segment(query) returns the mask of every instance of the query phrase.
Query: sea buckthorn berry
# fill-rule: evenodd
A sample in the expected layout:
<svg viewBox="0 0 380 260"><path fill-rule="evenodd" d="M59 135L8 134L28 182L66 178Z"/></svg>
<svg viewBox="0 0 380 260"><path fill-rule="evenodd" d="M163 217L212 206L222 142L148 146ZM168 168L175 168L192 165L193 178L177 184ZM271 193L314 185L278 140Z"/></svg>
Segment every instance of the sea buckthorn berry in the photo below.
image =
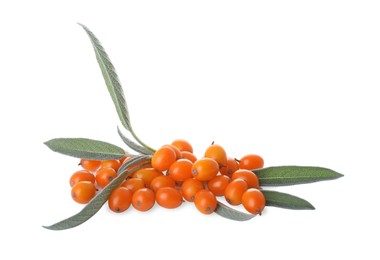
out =
<svg viewBox="0 0 380 260"><path fill-rule="evenodd" d="M206 214L210 214L214 212L217 206L217 201L215 196L211 191L207 190L201 190L197 192L195 196L194 203L196 207L201 213Z"/></svg>
<svg viewBox="0 0 380 260"><path fill-rule="evenodd" d="M165 175L160 175L162 176L155 177L152 181L150 187L152 190L156 192L159 189L163 187L172 187L174 188L176 184L174 180L170 177Z"/></svg>
<svg viewBox="0 0 380 260"><path fill-rule="evenodd" d="M96 182L100 188L103 188L109 184L113 179L117 177L117 175L116 171L112 168L101 168L97 171L96 176Z"/></svg>
<svg viewBox="0 0 380 260"><path fill-rule="evenodd" d="M171 144L167 144L162 146L163 147L168 147L172 149L175 153L176 154L176 158L177 160L182 158L181 155L181 151L175 146Z"/></svg>
<svg viewBox="0 0 380 260"><path fill-rule="evenodd" d="M253 154L249 154L244 156L239 160L239 168L242 169L252 170L255 169L263 168L264 164L264 161L262 157L258 155Z"/></svg>
<svg viewBox="0 0 380 260"><path fill-rule="evenodd" d="M193 163L190 161L186 159L179 159L171 165L168 171L169 176L174 180L178 182L180 182L184 181L189 178L191 178L193 177L192 170Z"/></svg>
<svg viewBox="0 0 380 260"><path fill-rule="evenodd" d="M167 147L162 147L156 151L151 159L152 167L160 171L165 171L169 169L170 167L177 159L175 151L171 148Z"/></svg>
<svg viewBox="0 0 380 260"><path fill-rule="evenodd" d="M199 191L203 189L204 189L204 187L201 181L198 180L193 178L189 178L183 182L181 188L184 199L190 202L193 202L195 197L195 194Z"/></svg>
<svg viewBox="0 0 380 260"><path fill-rule="evenodd" d="M132 198L132 204L135 209L141 211L146 211L150 209L154 206L155 202L155 195L153 191L151 189L147 188L143 188L134 192Z"/></svg>
<svg viewBox="0 0 380 260"><path fill-rule="evenodd" d="M206 150L204 156L204 157L213 159L218 163L220 168L222 167L226 167L227 163L227 155L223 147L217 144L212 143Z"/></svg>
<svg viewBox="0 0 380 260"><path fill-rule="evenodd" d="M237 170L239 169L239 164L235 159L231 157L227 157L227 167L222 167L220 170L220 172L224 175L226 175L231 178L233 173Z"/></svg>
<svg viewBox="0 0 380 260"><path fill-rule="evenodd" d="M260 214L261 216L261 213L265 207L266 203L266 201L265 197L261 191L257 189L253 188L251 188L244 192L244 193L242 197L242 203L245 209L249 212L256 215L256 214Z"/></svg>
<svg viewBox="0 0 380 260"><path fill-rule="evenodd" d="M248 185L247 184L244 180L240 179L238 179L231 181L226 187L224 195L227 202L232 205L240 205L241 203L243 193L248 189Z"/></svg>
<svg viewBox="0 0 380 260"><path fill-rule="evenodd" d="M193 164L192 169L192 173L195 178L201 181L207 181L215 177L219 171L219 166L217 162L213 159L209 158L203 158L199 159Z"/></svg>
<svg viewBox="0 0 380 260"><path fill-rule="evenodd" d="M230 182L231 181L230 177L229 177L225 175L219 175L208 181L207 186L210 191L216 196L223 196L224 194L224 192L227 186Z"/></svg>
<svg viewBox="0 0 380 260"><path fill-rule="evenodd" d="M95 195L96 193L96 189L95 184L89 181L83 181L78 183L73 186L71 191L71 195L74 201L76 201L78 203L84 204L88 203Z"/></svg>
<svg viewBox="0 0 380 260"><path fill-rule="evenodd" d="M233 180L238 179L242 179L247 182L248 188L259 188L259 180L255 173L254 173L249 170L243 169L239 169L233 173L231 179Z"/></svg>
<svg viewBox="0 0 380 260"><path fill-rule="evenodd" d="M153 168L142 168L132 173L132 177L135 178L139 178L143 180L145 184L145 187L150 187L151 183L151 181L155 178L159 176L162 176L163 174L162 172L157 170Z"/></svg>
<svg viewBox="0 0 380 260"><path fill-rule="evenodd" d="M173 145L179 149L181 151L186 151L192 153L193 153L193 148L189 142L183 139L177 139L173 141L172 144Z"/></svg>
<svg viewBox="0 0 380 260"><path fill-rule="evenodd" d="M101 168L112 168L117 172L121 165L121 162L118 160L103 160L105 161L101 161Z"/></svg>
<svg viewBox="0 0 380 260"><path fill-rule="evenodd" d="M121 187L123 187L127 188L132 191L133 194L136 190L143 188L145 188L145 184L143 179L137 178L130 178L126 180L121 184Z"/></svg>
<svg viewBox="0 0 380 260"><path fill-rule="evenodd" d="M72 187L77 183L83 181L89 181L93 183L95 183L95 178L94 174L93 174L87 170L81 170L72 174L72 175L70 178L70 186Z"/></svg>
<svg viewBox="0 0 380 260"><path fill-rule="evenodd" d="M109 208L113 211L117 213L119 213L123 212L129 208L131 204L132 198L132 191L124 187L117 187L111 194L108 201Z"/></svg>
<svg viewBox="0 0 380 260"><path fill-rule="evenodd" d="M182 203L182 196L180 192L176 189L172 187L165 187L158 189L156 193L156 200L159 205L165 208L167 208L171 209L179 207Z"/></svg>
<svg viewBox="0 0 380 260"><path fill-rule="evenodd" d="M181 151L181 155L182 159L187 159L191 161L193 164L197 159L197 158L194 154L187 151Z"/></svg>
<svg viewBox="0 0 380 260"><path fill-rule="evenodd" d="M101 161L97 160L95 160L81 159L79 165L81 165L82 168L89 171L94 172L100 167Z"/></svg>

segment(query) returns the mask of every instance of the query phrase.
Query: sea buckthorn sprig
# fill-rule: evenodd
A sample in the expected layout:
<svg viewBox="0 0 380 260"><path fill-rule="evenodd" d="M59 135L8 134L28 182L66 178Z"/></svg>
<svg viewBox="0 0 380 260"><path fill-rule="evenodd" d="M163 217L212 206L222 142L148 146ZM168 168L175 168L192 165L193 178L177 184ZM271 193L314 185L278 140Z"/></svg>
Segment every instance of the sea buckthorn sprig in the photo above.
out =
<svg viewBox="0 0 380 260"><path fill-rule="evenodd" d="M296 196L280 192L263 189L264 186L277 186L303 184L339 178L343 175L327 168L304 166L284 166L264 167L264 159L256 154L248 154L240 158L230 157L222 146L213 142L205 149L205 153L199 157L194 154L192 145L184 139L178 139L156 150L145 144L135 133L132 126L123 91L115 69L99 40L86 26L80 24L90 38L101 71L121 123L125 130L129 132L132 138L127 137L118 127L117 131L121 139L134 153L126 153L124 148L102 141L84 138L55 138L44 143L53 151L80 159L79 166L83 169L78 169L70 176L71 195L74 201L85 205L79 213L45 228L53 230L61 230L76 227L94 216L107 201L110 210L117 213L123 212L132 207L138 211L147 211L156 205L170 209L176 208L185 203L194 203L195 208L202 213L208 215L215 213L226 218L239 221L246 221L262 213L266 206L278 207L288 209L315 209L309 202ZM242 205L244 210L234 209L238 205Z"/></svg>

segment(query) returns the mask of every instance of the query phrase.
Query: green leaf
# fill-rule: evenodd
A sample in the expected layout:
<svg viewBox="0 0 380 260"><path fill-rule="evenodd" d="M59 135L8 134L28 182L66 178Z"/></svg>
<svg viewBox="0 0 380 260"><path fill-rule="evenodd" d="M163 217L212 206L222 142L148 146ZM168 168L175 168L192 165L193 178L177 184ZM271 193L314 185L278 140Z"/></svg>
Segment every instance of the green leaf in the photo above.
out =
<svg viewBox="0 0 380 260"><path fill-rule="evenodd" d="M313 210L315 209L313 205L307 201L303 199L290 194L274 191L266 190L262 190L263 195L264 194L266 201L266 206L270 206L282 208L286 209L303 210Z"/></svg>
<svg viewBox="0 0 380 260"><path fill-rule="evenodd" d="M335 179L342 177L343 175L339 173L329 169L320 167L296 166L277 166L275 167L271 167L254 170L253 171L257 176L259 178L260 186L282 186L289 185L302 184Z"/></svg>
<svg viewBox="0 0 380 260"><path fill-rule="evenodd" d="M103 76L109 92L113 101L119 117L123 126L128 130L131 130L129 115L122 87L115 69L108 55L98 39L85 25L79 24L86 32L90 39L94 49L98 63L102 72Z"/></svg>
<svg viewBox="0 0 380 260"><path fill-rule="evenodd" d="M44 143L52 150L56 152L74 157L86 159L102 160L113 159L118 159L125 155L125 151L121 148L112 144L101 141L83 138L57 138L48 141Z"/></svg>
<svg viewBox="0 0 380 260"><path fill-rule="evenodd" d="M129 171L124 171L121 173L114 179L101 191L78 213L66 219L49 226L43 226L44 228L52 230L63 230L75 227L87 221L99 211L103 205L108 199L113 190L121 185L121 184L129 174L145 165L137 165L133 170ZM132 159L125 163L125 168L130 167L135 164L142 162L148 158L145 156L141 156Z"/></svg>
<svg viewBox="0 0 380 260"><path fill-rule="evenodd" d="M234 209L218 201L218 203L215 213L225 218L238 221L246 221L252 219L255 215L245 213Z"/></svg>
<svg viewBox="0 0 380 260"><path fill-rule="evenodd" d="M126 145L135 151L141 153L141 154L152 155L154 152L142 146L137 144L131 140L126 137L120 130L118 126L117 130L119 135Z"/></svg>

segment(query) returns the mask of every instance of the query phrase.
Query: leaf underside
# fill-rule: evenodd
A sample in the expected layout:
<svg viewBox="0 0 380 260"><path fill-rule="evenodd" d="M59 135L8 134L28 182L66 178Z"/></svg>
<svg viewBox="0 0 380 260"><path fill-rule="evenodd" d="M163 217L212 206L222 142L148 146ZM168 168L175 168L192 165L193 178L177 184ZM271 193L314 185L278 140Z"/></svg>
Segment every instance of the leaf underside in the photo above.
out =
<svg viewBox="0 0 380 260"><path fill-rule="evenodd" d="M252 170L257 176L259 178L260 186L280 186L302 184L335 179L342 177L343 175L330 169L320 167L306 166L275 166L256 170Z"/></svg>
<svg viewBox="0 0 380 260"><path fill-rule="evenodd" d="M276 191L265 190L261 190L264 195L266 200L266 206L270 206L282 208L286 209L301 210L313 210L315 209L313 205L307 201L303 199L293 195Z"/></svg>
<svg viewBox="0 0 380 260"><path fill-rule="evenodd" d="M114 179L101 191L97 195L78 213L66 219L49 226L43 226L44 228L52 230L63 230L72 228L77 226L87 221L99 211L103 205L108 199L110 195L115 188L119 187L128 175L139 168L144 167L141 165L137 165L133 170L129 171L123 171ZM135 164L138 164L148 159L146 156L140 156L130 160L124 164L124 169L131 167Z"/></svg>
<svg viewBox="0 0 380 260"><path fill-rule="evenodd" d="M125 155L125 151L121 148L112 144L105 142L91 139L83 138L55 138L57 139L52 139L44 143L52 150L59 153L70 156L78 158L98 160L118 159Z"/></svg>
<svg viewBox="0 0 380 260"><path fill-rule="evenodd" d="M245 213L234 209L218 201L218 205L215 211L215 213L225 218L226 218L237 221L246 221L251 219L256 216L254 215Z"/></svg>
<svg viewBox="0 0 380 260"><path fill-rule="evenodd" d="M122 124L127 130L131 130L130 119L124 94L121 84L115 69L108 55L98 39L85 25L79 24L87 33L93 46L96 56L99 65L106 84L118 114L120 120Z"/></svg>

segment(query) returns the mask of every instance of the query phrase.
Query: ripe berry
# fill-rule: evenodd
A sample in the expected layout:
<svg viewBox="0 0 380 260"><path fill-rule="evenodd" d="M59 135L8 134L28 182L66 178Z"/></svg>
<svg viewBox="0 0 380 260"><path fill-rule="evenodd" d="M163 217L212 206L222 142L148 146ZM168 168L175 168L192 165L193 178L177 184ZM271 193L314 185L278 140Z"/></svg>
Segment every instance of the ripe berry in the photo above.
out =
<svg viewBox="0 0 380 260"><path fill-rule="evenodd" d="M121 161L117 160L105 160L103 161L102 161L100 166L102 167L100 168L112 168L117 172L121 165Z"/></svg>
<svg viewBox="0 0 380 260"><path fill-rule="evenodd" d="M87 203L95 196L96 192L96 189L95 184L89 181L83 181L78 183L73 186L71 191L71 195L74 200L75 201L82 204L86 204Z"/></svg>
<svg viewBox="0 0 380 260"><path fill-rule="evenodd" d="M133 194L136 190L146 187L143 179L137 178L128 178L128 179L124 181L121 185L121 187L123 187L127 188L132 191Z"/></svg>
<svg viewBox="0 0 380 260"><path fill-rule="evenodd" d="M174 180L178 182L180 182L184 181L189 178L191 178L193 177L192 173L192 169L193 163L190 161L186 159L179 159L171 165L168 171L169 176Z"/></svg>
<svg viewBox="0 0 380 260"><path fill-rule="evenodd" d="M70 186L72 187L77 183L83 181L89 181L93 183L95 183L95 177L92 173L87 170L82 170L75 172L70 178Z"/></svg>
<svg viewBox="0 0 380 260"><path fill-rule="evenodd" d="M174 150L168 147L162 147L156 151L153 156L151 161L152 165L152 167L158 170L159 171L164 171L168 170L173 163L177 160L176 154Z"/></svg>
<svg viewBox="0 0 380 260"><path fill-rule="evenodd" d="M159 176L162 176L163 174L162 172L157 170L153 168L143 168L131 174L133 178L139 178L143 180L145 184L145 187L150 187L151 183L151 181L155 178Z"/></svg>
<svg viewBox="0 0 380 260"><path fill-rule="evenodd" d="M193 202L195 197L195 194L199 191L205 188L204 187L202 183L202 182L197 179L193 178L189 178L183 182L181 188L183 197L184 197L186 201Z"/></svg>
<svg viewBox="0 0 380 260"><path fill-rule="evenodd" d="M172 144L173 145L176 147L181 151L186 151L192 153L193 153L193 149L191 145L188 141L181 139L177 139L173 141Z"/></svg>
<svg viewBox="0 0 380 260"><path fill-rule="evenodd" d="M207 181L215 177L219 171L219 166L217 162L213 159L209 158L203 158L199 159L193 164L192 169L192 173L195 178L201 181Z"/></svg>
<svg viewBox="0 0 380 260"><path fill-rule="evenodd" d="M228 176L224 175L219 175L208 181L207 186L210 191L216 196L223 196L226 188L228 184L229 184L231 180Z"/></svg>
<svg viewBox="0 0 380 260"><path fill-rule="evenodd" d="M180 192L176 189L172 187L165 187L158 189L156 193L156 200L159 205L165 208L167 208L171 209L179 207L182 203L182 196Z"/></svg>
<svg viewBox="0 0 380 260"><path fill-rule="evenodd" d="M225 191L224 195L227 202L232 205L240 205L241 203L243 193L248 189L248 185L247 184L244 180L240 179L236 179L229 183L226 188Z"/></svg>
<svg viewBox="0 0 380 260"><path fill-rule="evenodd" d="M176 185L174 180L170 177L165 175L161 175L153 179L151 183L150 188L155 192L157 192L157 190L163 187L173 187L174 189L175 185Z"/></svg>
<svg viewBox="0 0 380 260"><path fill-rule="evenodd" d="M249 212L256 215L256 214L260 214L261 216L261 213L265 207L266 203L265 197L261 191L257 189L253 188L249 189L243 193L242 199L242 203L245 209Z"/></svg>
<svg viewBox="0 0 380 260"><path fill-rule="evenodd" d="M215 211L215 210L217 206L217 201L215 196L211 191L207 190L201 190L197 192L195 196L194 203L196 207L201 213L206 214L210 214Z"/></svg>
<svg viewBox="0 0 380 260"><path fill-rule="evenodd" d="M223 147L217 144L214 144L214 143L208 147L205 152L204 157L214 159L219 165L219 167L226 167L227 165L227 155Z"/></svg>
<svg viewBox="0 0 380 260"><path fill-rule="evenodd" d="M146 188L142 188L134 192L132 198L132 204L135 209L141 211L146 211L150 209L154 206L155 202L155 196L154 192L150 189Z"/></svg>
<svg viewBox="0 0 380 260"><path fill-rule="evenodd" d="M243 169L239 169L232 174L232 180L238 179L242 179L247 182L248 188L259 188L259 180L255 173L254 173L249 170Z"/></svg>
<svg viewBox="0 0 380 260"><path fill-rule="evenodd" d="M124 187L117 187L111 194L109 198L108 203L110 209L115 212L120 213L126 210L130 207L132 199L132 191Z"/></svg>
<svg viewBox="0 0 380 260"><path fill-rule="evenodd" d="M97 160L95 160L81 159L79 165L81 165L83 169L93 172L94 172L100 167L101 161Z"/></svg>
<svg viewBox="0 0 380 260"><path fill-rule="evenodd" d="M252 170L256 169L263 168L264 164L264 161L262 157L258 155L253 154L249 154L244 156L239 160L239 168L242 169Z"/></svg>
<svg viewBox="0 0 380 260"><path fill-rule="evenodd" d="M97 171L96 176L96 182L100 188L103 188L109 184L113 179L117 177L117 175L116 171L112 168L101 168Z"/></svg>

